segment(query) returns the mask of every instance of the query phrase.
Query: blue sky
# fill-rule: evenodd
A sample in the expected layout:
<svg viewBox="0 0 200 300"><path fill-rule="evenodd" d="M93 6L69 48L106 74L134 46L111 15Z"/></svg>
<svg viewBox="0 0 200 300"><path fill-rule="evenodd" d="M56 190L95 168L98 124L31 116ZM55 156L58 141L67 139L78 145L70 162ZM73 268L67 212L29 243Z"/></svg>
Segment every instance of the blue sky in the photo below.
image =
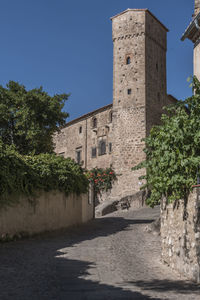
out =
<svg viewBox="0 0 200 300"><path fill-rule="evenodd" d="M193 94L186 79L193 73L192 65L193 59L193 44L189 41L181 42L180 38L190 21L193 13L194 0L71 0L8 0L0 2L0 34L1 38L0 57L0 84L4 86L10 80L14 80L23 84L29 89L41 86L51 95L64 92L72 94L64 109L71 114L69 120L112 102L112 31L110 17L128 8L148 8L170 31L168 35L167 70L167 79L168 93L172 94L179 99L183 99Z"/></svg>

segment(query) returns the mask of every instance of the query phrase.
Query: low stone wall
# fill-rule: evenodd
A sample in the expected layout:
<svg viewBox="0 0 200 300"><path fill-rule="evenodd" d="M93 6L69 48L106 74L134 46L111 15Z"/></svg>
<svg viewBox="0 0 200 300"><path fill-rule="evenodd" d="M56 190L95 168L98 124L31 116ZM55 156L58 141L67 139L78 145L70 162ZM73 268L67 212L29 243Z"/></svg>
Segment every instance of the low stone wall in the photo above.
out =
<svg viewBox="0 0 200 300"><path fill-rule="evenodd" d="M195 188L189 196L188 202L184 204L184 200L180 200L175 203L167 205L164 199L162 202L161 209L161 228L162 250L162 260L166 263L172 268L176 270L181 274L186 276L187 278L196 282L200 283L200 188Z"/></svg>
<svg viewBox="0 0 200 300"><path fill-rule="evenodd" d="M112 193L112 190L109 190L109 191L101 193L101 195L98 195L95 201L96 206L100 204L102 204L106 202L115 203L116 207L117 207L116 210L119 209L127 208L138 209L146 206L145 199L146 201L146 191L140 191L131 195L121 198L113 198L111 197Z"/></svg>
<svg viewBox="0 0 200 300"><path fill-rule="evenodd" d="M67 197L62 193L58 191L53 191L49 192L40 192L40 195L33 202L28 200L25 196L20 196L19 203L14 206L3 209L0 210L0 237L1 237L7 234L11 236L21 232L24 232L31 235L32 234L64 228L74 225L80 224L93 218L93 203L89 203L88 198L88 194L83 194L78 196L74 194L72 194Z"/></svg>

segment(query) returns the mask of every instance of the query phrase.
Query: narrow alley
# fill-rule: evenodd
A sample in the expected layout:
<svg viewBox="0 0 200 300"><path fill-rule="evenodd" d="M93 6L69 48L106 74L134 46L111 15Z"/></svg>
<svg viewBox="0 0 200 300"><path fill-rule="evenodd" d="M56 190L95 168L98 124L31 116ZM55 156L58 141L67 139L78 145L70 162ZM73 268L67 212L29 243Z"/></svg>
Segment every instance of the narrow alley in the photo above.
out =
<svg viewBox="0 0 200 300"><path fill-rule="evenodd" d="M3 244L0 244L0 300L13 299L17 300L28 299L34 300L47 299L71 300L134 299L179 299L196 300L200 299L200 287L178 276L166 266L161 264L160 257L160 245L159 236L153 233L149 233L144 229L159 215L159 209L144 208L137 211L128 211L116 212L101 218L92 221L85 225L72 229L39 236L31 239Z"/></svg>

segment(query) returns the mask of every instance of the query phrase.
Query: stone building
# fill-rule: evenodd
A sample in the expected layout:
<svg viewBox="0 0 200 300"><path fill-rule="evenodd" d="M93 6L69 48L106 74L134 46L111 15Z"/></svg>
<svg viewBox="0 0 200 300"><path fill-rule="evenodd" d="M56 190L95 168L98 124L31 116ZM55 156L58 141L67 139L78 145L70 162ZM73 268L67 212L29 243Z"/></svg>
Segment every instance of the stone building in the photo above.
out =
<svg viewBox="0 0 200 300"><path fill-rule="evenodd" d="M187 38L193 42L194 46L193 65L194 63L194 76L195 74L200 81L200 0L195 0L195 8L193 18L191 22L187 28L181 39L183 41Z"/></svg>
<svg viewBox="0 0 200 300"><path fill-rule="evenodd" d="M74 159L84 167L88 169L95 167L100 167L105 168L111 165L119 176L109 196L112 199L120 199L124 197L133 195L140 190L140 183L138 177L143 173L141 170L133 172L131 168L140 162L145 158L143 150L144 142L140 140L145 138L148 134L152 125L159 123L163 107L176 101L171 95L167 95L166 88L166 66L167 34L168 30L148 9L127 9L112 18L113 60L113 103L82 116L66 124L59 134L55 136L55 152L66 157L70 157Z"/></svg>

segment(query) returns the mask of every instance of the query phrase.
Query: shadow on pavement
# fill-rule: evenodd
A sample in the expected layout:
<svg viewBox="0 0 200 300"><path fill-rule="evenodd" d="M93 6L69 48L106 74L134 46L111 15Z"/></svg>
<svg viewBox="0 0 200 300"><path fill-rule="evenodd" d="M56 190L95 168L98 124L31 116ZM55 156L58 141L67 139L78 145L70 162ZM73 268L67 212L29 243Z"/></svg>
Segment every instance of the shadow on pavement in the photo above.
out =
<svg viewBox="0 0 200 300"><path fill-rule="evenodd" d="M130 283L142 289L143 290L163 292L170 291L176 292L180 294L182 294L181 293L185 295L193 293L199 296L198 299L200 299L200 285L193 283L189 281L178 280L174 281L166 280L153 280L149 281L129 281L129 285Z"/></svg>
<svg viewBox="0 0 200 300"><path fill-rule="evenodd" d="M93 263L84 261L65 258L60 250L64 248L66 254L68 247L76 246L83 241L91 240L97 237L104 237L124 230L128 230L131 225L146 224L154 221L149 219L127 219L120 217L107 217L94 220L82 226L73 229L61 231L39 236L32 239L9 243L0 245L0 299L5 300L15 299L16 300L28 299L35 300L45 299L52 300L97 300L142 299L155 299L140 292L128 290L114 285L104 284L91 280L89 276L85 278L92 269L97 267ZM170 282L165 281L145 282L131 282L141 290L152 290L163 291L170 290L187 292L187 288L191 290L192 286L188 282L188 287L182 287L184 283L180 282L180 288L177 287L178 282ZM134 225L132 229L134 235ZM193 286L193 291L196 291Z"/></svg>
<svg viewBox="0 0 200 300"><path fill-rule="evenodd" d="M57 285L60 292L60 299L81 300L85 299L90 300L103 300L101 299L110 300L117 300L121 299L134 300L160 299L158 298L153 298L149 296L144 295L139 292L126 290L122 288L113 286L112 285L102 284L97 281L90 280L82 278L88 274L88 269L92 270L91 269L96 266L92 263L75 260L71 260L63 258L58 257L57 262L57 270L60 275L57 279L56 285Z"/></svg>
<svg viewBox="0 0 200 300"><path fill-rule="evenodd" d="M84 225L75 228L41 235L30 239L0 244L0 299L5 300L15 299L16 300L28 299L35 300L46 299L51 300L75 300L116 299L155 299L144 295L139 292L133 292L122 288L93 281L81 277L87 275L87 270L96 266L89 262L82 261L64 258L60 250L75 245L87 240L91 240L97 237L106 236L128 229L130 225L135 224L151 223L152 220L141 220L126 219L119 217L107 217L94 220Z"/></svg>

